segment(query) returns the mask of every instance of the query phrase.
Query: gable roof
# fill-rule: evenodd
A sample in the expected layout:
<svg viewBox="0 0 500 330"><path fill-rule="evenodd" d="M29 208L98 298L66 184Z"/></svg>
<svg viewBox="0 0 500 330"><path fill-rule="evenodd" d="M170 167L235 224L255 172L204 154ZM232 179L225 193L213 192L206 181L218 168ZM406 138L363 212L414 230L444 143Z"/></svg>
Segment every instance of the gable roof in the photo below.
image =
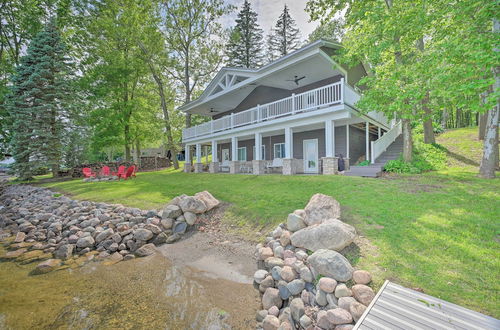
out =
<svg viewBox="0 0 500 330"><path fill-rule="evenodd" d="M196 99L179 107L178 110L187 111L197 105L202 103L211 96L222 95L230 91L250 84L261 76L279 66L301 56L309 51L323 47L326 47L334 49L339 49L342 45L324 40L318 40L307 45L284 56L259 68L253 69L245 68L223 67L216 75L208 85L200 96Z"/></svg>

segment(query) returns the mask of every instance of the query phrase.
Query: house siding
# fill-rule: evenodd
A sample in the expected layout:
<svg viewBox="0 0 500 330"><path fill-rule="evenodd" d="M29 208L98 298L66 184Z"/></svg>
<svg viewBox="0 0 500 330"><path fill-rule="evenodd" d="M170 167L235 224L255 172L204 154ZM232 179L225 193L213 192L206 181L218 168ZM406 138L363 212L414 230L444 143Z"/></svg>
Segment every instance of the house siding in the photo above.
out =
<svg viewBox="0 0 500 330"><path fill-rule="evenodd" d="M307 139L318 139L318 158L326 157L325 140L325 129L317 129L308 131L293 133L293 158L298 159L303 159L303 141ZM360 158L365 156L366 141L365 138L365 131L350 125L350 154L351 164L357 162ZM335 126L335 156L341 156L346 157L346 126ZM262 138L262 143L265 147L265 160L272 160L274 157L274 144L279 143L285 143L285 135L275 135ZM238 140L238 147L247 147L247 160L250 161L254 159L254 153L253 151L255 143L254 139ZM228 149L231 158L231 143L222 143L218 145L217 153L219 161L222 161L222 149ZM377 140L376 135L370 134L370 141Z"/></svg>

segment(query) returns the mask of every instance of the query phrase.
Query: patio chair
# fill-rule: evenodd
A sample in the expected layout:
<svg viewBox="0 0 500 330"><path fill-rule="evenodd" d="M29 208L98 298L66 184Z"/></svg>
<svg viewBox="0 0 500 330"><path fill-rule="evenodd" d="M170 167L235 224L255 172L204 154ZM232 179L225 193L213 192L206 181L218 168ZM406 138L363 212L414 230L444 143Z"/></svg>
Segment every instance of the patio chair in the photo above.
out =
<svg viewBox="0 0 500 330"><path fill-rule="evenodd" d="M229 162L222 162L220 166L220 171L223 172L230 172L230 169Z"/></svg>
<svg viewBox="0 0 500 330"><path fill-rule="evenodd" d="M125 175L125 171L126 167L123 165L122 165L118 167L118 171L116 172L112 172L113 177L114 176L117 176L118 178L119 179Z"/></svg>
<svg viewBox="0 0 500 330"><path fill-rule="evenodd" d="M266 164L266 168L270 174L274 169L278 168L282 168L283 166L283 159L281 158L274 158L271 164Z"/></svg>
<svg viewBox="0 0 500 330"><path fill-rule="evenodd" d="M103 176L110 176L110 170L109 166L103 166L100 172L100 175Z"/></svg>
<svg viewBox="0 0 500 330"><path fill-rule="evenodd" d="M92 172L91 168L90 168L87 167L82 169L82 172L85 178L87 178L96 177L96 173Z"/></svg>
<svg viewBox="0 0 500 330"><path fill-rule="evenodd" d="M125 176L122 176L124 179L125 180L132 177L135 177L135 166L133 165L129 167L126 171L124 175Z"/></svg>

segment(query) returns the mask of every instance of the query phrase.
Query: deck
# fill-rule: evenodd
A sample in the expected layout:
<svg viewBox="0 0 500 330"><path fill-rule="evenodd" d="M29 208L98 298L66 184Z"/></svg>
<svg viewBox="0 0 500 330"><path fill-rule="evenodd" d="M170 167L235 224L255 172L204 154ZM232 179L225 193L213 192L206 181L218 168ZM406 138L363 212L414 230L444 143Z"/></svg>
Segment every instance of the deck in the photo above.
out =
<svg viewBox="0 0 500 330"><path fill-rule="evenodd" d="M452 330L461 329L500 329L500 320L485 315L448 302L401 286L390 282L386 281L360 319L357 323L354 329L365 330L378 329L448 329Z"/></svg>

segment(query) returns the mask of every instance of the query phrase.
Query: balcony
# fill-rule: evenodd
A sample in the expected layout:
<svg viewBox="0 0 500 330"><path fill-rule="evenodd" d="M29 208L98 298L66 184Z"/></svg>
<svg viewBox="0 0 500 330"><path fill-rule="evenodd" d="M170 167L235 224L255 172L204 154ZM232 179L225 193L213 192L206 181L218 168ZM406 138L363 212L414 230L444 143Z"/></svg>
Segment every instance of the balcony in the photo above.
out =
<svg viewBox="0 0 500 330"><path fill-rule="evenodd" d="M183 141L210 135L218 132L227 131L235 128L264 122L268 122L282 117L295 115L300 113L311 112L330 106L344 103L344 97L346 97L350 104L354 104L360 97L352 88L344 83L343 77L341 81L302 93L298 94L292 94L291 96L265 104L240 112L236 113L192 127L183 130Z"/></svg>

